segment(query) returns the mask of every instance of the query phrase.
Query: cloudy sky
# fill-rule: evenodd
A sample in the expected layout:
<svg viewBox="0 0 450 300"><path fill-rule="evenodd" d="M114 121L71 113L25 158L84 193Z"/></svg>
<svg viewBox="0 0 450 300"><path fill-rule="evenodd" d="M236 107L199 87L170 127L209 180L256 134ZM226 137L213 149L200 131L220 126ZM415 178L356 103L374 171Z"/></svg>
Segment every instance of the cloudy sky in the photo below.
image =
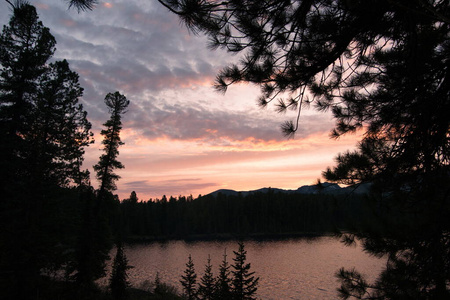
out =
<svg viewBox="0 0 450 300"><path fill-rule="evenodd" d="M208 50L206 37L192 35L180 22L176 16L169 12L155 0L113 0L109 2L100 1L93 11L79 13L75 10L68 10L66 1L60 0L29 0L37 9L40 19L57 39L55 60L67 59L72 70L76 71L85 90L82 100L93 127L96 141L86 152L85 166L91 170L101 154L101 127L110 116L103 102L106 93L119 91L132 102L123 120L124 124L121 138L126 144L120 148L119 160L125 164L125 169L117 171L122 178L118 183L117 192L122 199L128 197L134 189L140 199L159 198L164 194L169 196L206 194L218 189L250 190L265 187L295 189L302 185L313 183L327 166L332 166L336 154L355 147L356 136L348 136L337 141L328 139L333 122L329 114L307 110L301 118L300 129L295 138L288 140L281 134L280 123L295 118L295 114L277 114L272 107L261 109L255 104L259 94L258 87L243 84L230 87L225 95L216 92L212 87L216 73L229 63L240 59L221 50ZM0 25L8 24L11 13L8 4L0 0ZM92 184L97 184L93 175Z"/></svg>

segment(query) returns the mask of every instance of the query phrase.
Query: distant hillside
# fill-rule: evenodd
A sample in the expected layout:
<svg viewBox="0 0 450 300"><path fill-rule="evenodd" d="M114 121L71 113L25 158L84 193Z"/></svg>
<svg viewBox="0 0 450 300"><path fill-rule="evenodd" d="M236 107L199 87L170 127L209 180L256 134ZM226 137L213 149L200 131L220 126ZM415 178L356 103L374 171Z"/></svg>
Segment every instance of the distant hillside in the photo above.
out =
<svg viewBox="0 0 450 300"><path fill-rule="evenodd" d="M266 193L270 190L275 193L296 194L351 194L349 193L358 194L365 194L369 192L371 185L370 183L363 184L346 187L341 187L337 184L333 183L325 182L320 185L305 185L300 187L296 190L290 190L275 188L263 188L255 190L247 191L237 191L229 189L220 189L209 194L206 196L212 196L216 197L219 193L224 195L231 196L236 196L240 194L243 198L244 197L250 194L261 193Z"/></svg>
<svg viewBox="0 0 450 300"><path fill-rule="evenodd" d="M319 235L345 231L365 226L366 223L375 224L378 217L374 215L372 208L375 200L373 197L361 197L360 194L368 190L366 186L343 188L338 185L329 183L324 183L320 185L303 186L295 190L289 190L273 188L266 188L250 191L238 191L227 189L223 189L195 199L182 196L178 198L171 197L155 201L122 201L120 205L121 209L121 214L115 226L136 241L174 239L196 240L203 239L282 238L305 235Z"/></svg>

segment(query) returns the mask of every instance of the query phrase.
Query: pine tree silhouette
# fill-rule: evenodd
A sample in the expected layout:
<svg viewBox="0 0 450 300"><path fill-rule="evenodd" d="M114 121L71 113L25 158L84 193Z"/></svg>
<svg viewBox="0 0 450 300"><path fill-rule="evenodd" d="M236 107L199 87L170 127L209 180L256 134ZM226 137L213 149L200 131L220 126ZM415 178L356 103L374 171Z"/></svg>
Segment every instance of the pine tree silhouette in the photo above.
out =
<svg viewBox="0 0 450 300"><path fill-rule="evenodd" d="M182 275L182 280L180 280L181 285L182 283L184 294L186 298L186 299L191 300L197 299L197 292L198 294L196 283L197 285L197 276L195 272L194 264L192 260L191 255L189 255L188 261L186 264L186 268L184 272L185 275Z"/></svg>
<svg viewBox="0 0 450 300"><path fill-rule="evenodd" d="M259 282L259 277L255 277L253 276L255 272L250 272L251 263L246 263L246 256L247 252L245 249L243 241L238 243L239 247L238 251L233 251L235 255L234 262L232 266L233 270L232 272L233 276L231 288L232 295L233 299L238 300L251 300L256 299L254 296L257 290L258 280Z"/></svg>

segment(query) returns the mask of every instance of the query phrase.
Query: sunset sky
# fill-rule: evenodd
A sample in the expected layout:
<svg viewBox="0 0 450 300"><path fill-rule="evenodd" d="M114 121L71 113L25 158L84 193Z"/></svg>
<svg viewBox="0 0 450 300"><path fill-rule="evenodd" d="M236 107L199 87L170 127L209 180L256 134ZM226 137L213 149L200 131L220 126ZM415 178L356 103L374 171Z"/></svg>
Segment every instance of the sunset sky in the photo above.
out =
<svg viewBox="0 0 450 300"><path fill-rule="evenodd" d="M119 91L132 102L123 119L123 130L121 137L125 145L120 148L119 159L126 167L117 173L123 178L118 182L117 194L123 199L135 190L139 199L160 198L164 194L168 196L207 194L218 189L250 190L268 187L296 189L304 184L313 184L327 166L332 166L336 154L353 148L357 140L356 136L348 136L336 141L328 138L333 122L329 113L319 113L311 109L306 111L301 118L300 128L294 139L284 139L280 129L281 123L295 118L295 113L277 114L272 106L262 110L255 104L259 94L258 87L247 85L232 85L225 95L216 92L212 87L216 73L230 62L239 60L239 56L233 56L222 50L208 50L206 37L192 35L175 15L169 12L156 1L143 0L100 2L93 11L79 13L75 10L68 10L66 1L60 0L28 1L37 8L40 19L57 40L55 60L68 59L71 69L80 74L80 81L85 90L82 102L92 123L96 141L86 152L85 167L90 169L93 185L98 186L92 168L101 154L101 127L110 116L103 101L106 93ZM7 24L12 13L5 0L0 2L0 25Z"/></svg>

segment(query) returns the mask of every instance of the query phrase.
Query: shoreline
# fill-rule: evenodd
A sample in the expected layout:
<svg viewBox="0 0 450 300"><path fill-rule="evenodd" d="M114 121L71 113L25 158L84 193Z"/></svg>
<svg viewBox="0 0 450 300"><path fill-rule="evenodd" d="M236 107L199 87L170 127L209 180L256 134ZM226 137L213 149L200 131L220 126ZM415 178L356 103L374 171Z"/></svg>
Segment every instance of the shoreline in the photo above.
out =
<svg viewBox="0 0 450 300"><path fill-rule="evenodd" d="M192 235L154 236L130 236L125 238L125 242L129 244L158 242L179 241L191 242L204 241L228 241L232 240L249 241L283 240L304 238L305 239L316 239L321 237L337 235L336 233L328 232L298 232L296 233L262 233L240 234L223 233L221 234L196 234Z"/></svg>

